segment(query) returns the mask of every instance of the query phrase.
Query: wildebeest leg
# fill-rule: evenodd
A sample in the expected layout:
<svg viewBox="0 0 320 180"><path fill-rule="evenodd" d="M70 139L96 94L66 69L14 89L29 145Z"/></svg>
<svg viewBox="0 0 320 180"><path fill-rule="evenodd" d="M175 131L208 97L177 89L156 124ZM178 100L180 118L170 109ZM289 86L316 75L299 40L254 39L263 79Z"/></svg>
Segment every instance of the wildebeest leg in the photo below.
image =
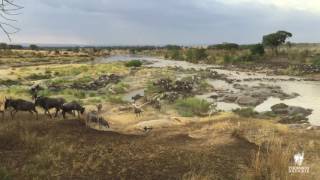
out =
<svg viewBox="0 0 320 180"><path fill-rule="evenodd" d="M50 113L49 109L46 109L46 111L51 119L52 119L52 115Z"/></svg>
<svg viewBox="0 0 320 180"><path fill-rule="evenodd" d="M36 120L38 120L38 113L39 112L35 111L36 115Z"/></svg>
<svg viewBox="0 0 320 180"><path fill-rule="evenodd" d="M11 116L12 121L14 118L14 116L17 111L18 110L13 110L10 112Z"/></svg>
<svg viewBox="0 0 320 180"><path fill-rule="evenodd" d="M55 119L57 117L60 110L59 108L56 108Z"/></svg>
<svg viewBox="0 0 320 180"><path fill-rule="evenodd" d="M72 114L75 118L76 116L76 111L72 111Z"/></svg>
<svg viewBox="0 0 320 180"><path fill-rule="evenodd" d="M62 114L64 119L66 119L66 113L63 109Z"/></svg>
<svg viewBox="0 0 320 180"><path fill-rule="evenodd" d="M38 113L37 110L34 107L33 112L35 112L36 115L36 120L38 120ZM50 114L50 113L49 113ZM51 116L51 115L50 116Z"/></svg>
<svg viewBox="0 0 320 180"><path fill-rule="evenodd" d="M4 120L5 112L6 111L1 111L2 115L2 120Z"/></svg>
<svg viewBox="0 0 320 180"><path fill-rule="evenodd" d="M77 111L78 117L79 120L80 118L80 111Z"/></svg>

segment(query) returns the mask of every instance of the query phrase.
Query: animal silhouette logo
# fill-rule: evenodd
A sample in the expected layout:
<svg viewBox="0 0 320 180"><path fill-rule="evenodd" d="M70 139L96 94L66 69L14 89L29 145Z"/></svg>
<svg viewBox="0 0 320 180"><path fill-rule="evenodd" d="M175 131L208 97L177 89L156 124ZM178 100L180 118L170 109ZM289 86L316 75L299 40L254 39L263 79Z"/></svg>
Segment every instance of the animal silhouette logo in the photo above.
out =
<svg viewBox="0 0 320 180"><path fill-rule="evenodd" d="M295 165L300 166L302 166L304 159L304 152L300 152L302 153L298 153L294 155L294 161Z"/></svg>

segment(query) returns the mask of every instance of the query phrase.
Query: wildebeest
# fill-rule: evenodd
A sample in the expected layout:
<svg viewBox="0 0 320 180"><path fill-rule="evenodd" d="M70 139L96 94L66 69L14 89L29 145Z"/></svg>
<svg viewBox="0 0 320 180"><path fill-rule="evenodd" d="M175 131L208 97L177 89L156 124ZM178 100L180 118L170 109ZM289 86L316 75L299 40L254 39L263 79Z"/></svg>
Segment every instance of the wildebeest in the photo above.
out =
<svg viewBox="0 0 320 180"><path fill-rule="evenodd" d="M103 108L102 104L100 104L96 105L96 106L98 113L101 113L102 112L102 108Z"/></svg>
<svg viewBox="0 0 320 180"><path fill-rule="evenodd" d="M45 114L47 114L52 118L51 114L50 114L49 110L55 108L56 110L55 117L57 117L58 113L62 108L62 105L66 102L65 99L61 98L57 98L41 97L36 97L35 101L35 105L38 106L42 107L45 111Z"/></svg>
<svg viewBox="0 0 320 180"><path fill-rule="evenodd" d="M137 117L141 116L143 111L141 106L140 108L137 104L133 103L134 113L135 113Z"/></svg>
<svg viewBox="0 0 320 180"><path fill-rule="evenodd" d="M74 116L73 112L76 111L78 114L78 118L80 118L80 114L83 114L85 110L85 108L78 103L73 101L73 102L68 103L64 103L62 106L62 113L64 120L66 117L66 113L73 114Z"/></svg>
<svg viewBox="0 0 320 180"><path fill-rule="evenodd" d="M38 120L38 113L35 107L35 104L31 102L21 99L14 99L8 98L10 99L5 99L5 104L4 109L6 110L10 107L12 107L14 109L10 112L12 120L14 116L18 111L27 111L31 113L31 114L36 113L36 117Z"/></svg>
<svg viewBox="0 0 320 180"><path fill-rule="evenodd" d="M138 94L137 94L134 96L130 98L135 102L143 97L142 95Z"/></svg>
<svg viewBox="0 0 320 180"><path fill-rule="evenodd" d="M102 126L109 128L110 128L109 124L103 117L99 116L98 112L96 111L91 111L87 114L86 119L86 124L88 127L89 123L93 122L94 123L98 123L99 125L99 129Z"/></svg>

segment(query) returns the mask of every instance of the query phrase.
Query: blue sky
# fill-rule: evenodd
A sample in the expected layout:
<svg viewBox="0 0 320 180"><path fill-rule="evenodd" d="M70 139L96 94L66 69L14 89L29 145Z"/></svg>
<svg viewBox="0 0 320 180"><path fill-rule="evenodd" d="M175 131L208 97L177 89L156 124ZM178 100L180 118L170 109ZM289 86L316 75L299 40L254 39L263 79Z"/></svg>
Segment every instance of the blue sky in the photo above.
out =
<svg viewBox="0 0 320 180"><path fill-rule="evenodd" d="M181 44L189 45L212 44L224 42L253 43L261 41L262 35L279 30L287 30L294 34L293 42L320 42L320 0L314 0L16 0L18 4L25 6L18 18L16 25L22 29L18 34L13 35L13 43L43 43L107 45L148 45ZM7 41L5 37L1 35L1 41Z"/></svg>

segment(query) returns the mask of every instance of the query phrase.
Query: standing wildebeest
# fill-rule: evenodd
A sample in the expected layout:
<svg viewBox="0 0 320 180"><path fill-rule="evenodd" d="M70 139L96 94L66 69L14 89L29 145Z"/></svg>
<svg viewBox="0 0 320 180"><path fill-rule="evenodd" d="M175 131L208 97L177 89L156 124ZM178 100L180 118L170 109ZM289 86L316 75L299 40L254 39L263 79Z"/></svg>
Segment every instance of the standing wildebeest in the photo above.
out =
<svg viewBox="0 0 320 180"><path fill-rule="evenodd" d="M6 110L10 107L11 107L14 109L10 112L12 120L14 116L18 111L29 111L32 115L34 111L36 113L36 117L38 120L38 113L35 107L35 104L31 102L25 100L19 99L12 99L10 98L5 100L5 104L4 109Z"/></svg>
<svg viewBox="0 0 320 180"><path fill-rule="evenodd" d="M55 108L56 110L55 117L57 117L59 111L62 109L62 105L65 103L65 99L61 98L56 98L40 97L36 97L35 101L35 105L38 106L42 107L45 111L45 114L48 114L52 119L52 117L49 111L50 109Z"/></svg>
<svg viewBox="0 0 320 180"><path fill-rule="evenodd" d="M102 108L103 108L102 104L100 104L96 105L96 106L98 113L101 113L102 112Z"/></svg>
<svg viewBox="0 0 320 180"><path fill-rule="evenodd" d="M106 121L101 115L100 117L97 111L91 111L87 114L86 121L86 126L89 126L89 123L93 122L94 123L98 123L100 129L101 125L105 127L110 128L108 121Z"/></svg>
<svg viewBox="0 0 320 180"><path fill-rule="evenodd" d="M73 111L79 112L78 113L78 118L80 118L80 114L83 114L85 110L85 108L78 103L76 102L69 102L71 103L66 103L62 105L62 113L64 120L66 117L66 113L73 114L74 116Z"/></svg>

